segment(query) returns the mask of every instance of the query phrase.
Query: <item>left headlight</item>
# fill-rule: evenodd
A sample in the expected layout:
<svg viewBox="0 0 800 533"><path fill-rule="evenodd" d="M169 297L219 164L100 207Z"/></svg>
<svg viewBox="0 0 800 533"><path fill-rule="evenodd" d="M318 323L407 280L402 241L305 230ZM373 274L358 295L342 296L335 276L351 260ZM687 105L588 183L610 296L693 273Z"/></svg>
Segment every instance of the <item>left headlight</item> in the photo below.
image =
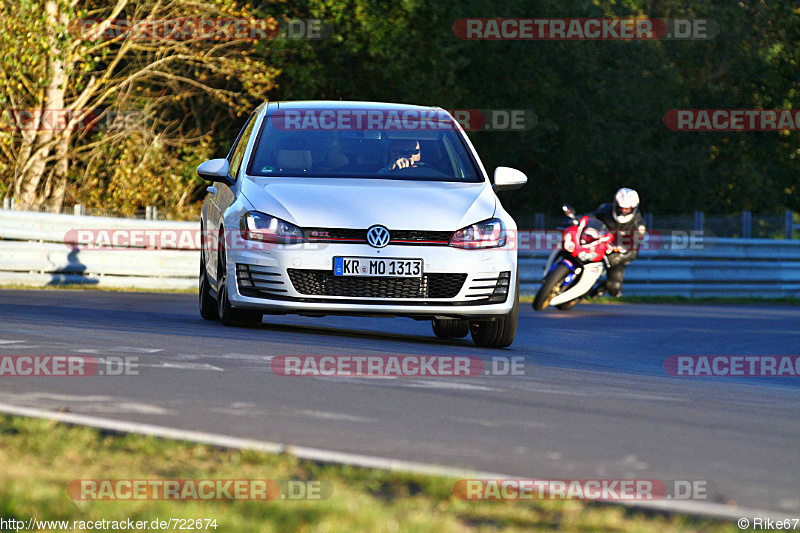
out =
<svg viewBox="0 0 800 533"><path fill-rule="evenodd" d="M291 244L304 242L304 238L302 230L298 227L281 219L266 214L255 212L246 212L242 217L240 223L240 230L242 238L250 240L281 244Z"/></svg>
<svg viewBox="0 0 800 533"><path fill-rule="evenodd" d="M454 232L450 239L449 245L455 247L469 249L476 249L497 247L501 247L505 245L507 236L505 227L503 223L500 219L494 218L471 225Z"/></svg>

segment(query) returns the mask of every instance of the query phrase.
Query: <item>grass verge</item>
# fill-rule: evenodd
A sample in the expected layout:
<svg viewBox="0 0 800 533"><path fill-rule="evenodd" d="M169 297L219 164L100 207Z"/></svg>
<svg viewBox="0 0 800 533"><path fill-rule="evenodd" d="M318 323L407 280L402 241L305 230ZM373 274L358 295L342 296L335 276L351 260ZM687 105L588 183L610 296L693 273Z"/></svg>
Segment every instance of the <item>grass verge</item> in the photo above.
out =
<svg viewBox="0 0 800 533"><path fill-rule="evenodd" d="M694 298L678 296L624 296L617 298L604 296L599 298L588 300L583 303L614 305L625 304L676 304L701 305L800 305L800 298L785 297L781 298L732 297L698 297ZM520 302L527 303L533 302L535 295L521 295Z"/></svg>
<svg viewBox="0 0 800 533"><path fill-rule="evenodd" d="M103 287L86 283L87 284L62 284L39 286L34 286L22 284L14 284L0 285L0 290L55 290L78 291L127 292L159 293L170 294L197 294L198 288L182 289L162 289L140 288L116 287Z"/></svg>
<svg viewBox="0 0 800 533"><path fill-rule="evenodd" d="M121 520L216 519L217 531L402 531L432 532L561 530L566 531L630 532L737 531L736 524L687 516L651 514L622 507L573 501L477 502L453 498L453 479L301 461L291 456L229 449L136 435L116 434L44 420L0 415L0 504L0 517L26 521L32 517L42 520ZM74 479L158 479L242 479L321 480L329 482L334 490L330 499L293 501L101 501L75 502L67 495L67 484Z"/></svg>

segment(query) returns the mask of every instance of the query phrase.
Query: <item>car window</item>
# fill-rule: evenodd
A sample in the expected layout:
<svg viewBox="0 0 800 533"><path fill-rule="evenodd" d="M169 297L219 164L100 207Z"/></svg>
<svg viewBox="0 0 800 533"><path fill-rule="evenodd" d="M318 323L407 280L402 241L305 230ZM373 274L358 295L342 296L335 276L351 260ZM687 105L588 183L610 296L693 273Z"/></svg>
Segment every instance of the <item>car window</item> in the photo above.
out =
<svg viewBox="0 0 800 533"><path fill-rule="evenodd" d="M357 178L440 181L479 182L483 180L457 128L446 125L427 129L416 124L407 129L372 127L368 129L343 128L339 129L324 129L317 127L291 129L272 115L263 121L261 132L247 171L250 176L279 177ZM418 156L412 165L397 169L398 154Z"/></svg>
<svg viewBox="0 0 800 533"><path fill-rule="evenodd" d="M230 157L229 163L230 167L230 173L234 180L237 180L239 169L240 169L243 157L255 124L255 112L249 118L242 130Z"/></svg>

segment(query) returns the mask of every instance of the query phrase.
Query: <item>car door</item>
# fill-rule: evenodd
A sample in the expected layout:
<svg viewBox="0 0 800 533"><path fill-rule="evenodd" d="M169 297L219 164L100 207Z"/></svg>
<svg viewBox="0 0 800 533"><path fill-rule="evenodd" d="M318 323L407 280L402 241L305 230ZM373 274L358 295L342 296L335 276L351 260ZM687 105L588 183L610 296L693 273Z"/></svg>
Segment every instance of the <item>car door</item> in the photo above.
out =
<svg viewBox="0 0 800 533"><path fill-rule="evenodd" d="M214 237L216 230L220 228L225 210L235 201L235 194L231 187L224 183L218 182L213 185L216 191L209 194L209 208L207 212L206 224L207 238L205 242L207 247L205 255L207 264L207 272L212 275L216 285L217 262L217 252L219 248ZM227 157L230 169L230 174L234 181L238 180L242 166L245 151L254 128L256 113L253 113L245 123ZM225 236L227 244L231 239Z"/></svg>

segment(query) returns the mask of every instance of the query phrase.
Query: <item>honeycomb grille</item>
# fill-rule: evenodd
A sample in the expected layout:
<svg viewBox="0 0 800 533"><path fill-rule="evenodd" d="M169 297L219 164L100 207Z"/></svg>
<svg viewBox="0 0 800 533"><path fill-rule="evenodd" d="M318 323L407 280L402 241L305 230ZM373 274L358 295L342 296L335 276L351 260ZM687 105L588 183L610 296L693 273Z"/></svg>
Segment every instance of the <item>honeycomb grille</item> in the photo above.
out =
<svg viewBox="0 0 800 533"><path fill-rule="evenodd" d="M453 298L458 294L467 278L467 274L444 273L426 274L419 278L356 277L334 276L331 271L325 270L288 269L288 274L296 291L304 295L381 298Z"/></svg>

